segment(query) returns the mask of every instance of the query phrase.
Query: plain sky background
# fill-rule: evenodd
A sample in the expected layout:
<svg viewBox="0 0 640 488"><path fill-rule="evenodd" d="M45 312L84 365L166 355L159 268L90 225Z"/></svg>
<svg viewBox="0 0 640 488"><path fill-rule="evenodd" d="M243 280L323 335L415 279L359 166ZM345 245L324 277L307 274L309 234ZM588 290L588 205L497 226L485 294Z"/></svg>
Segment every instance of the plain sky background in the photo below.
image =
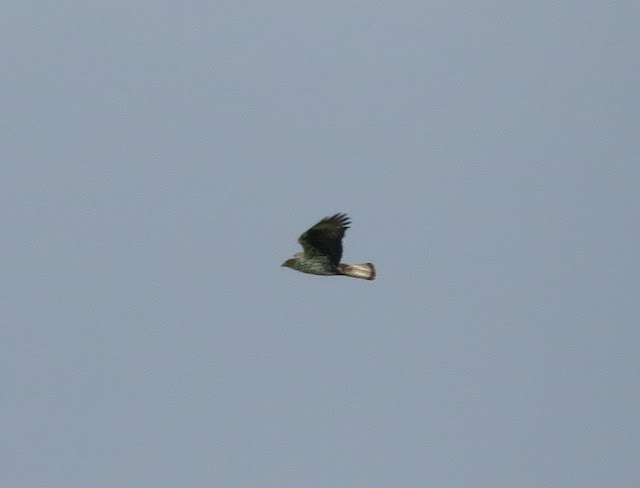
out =
<svg viewBox="0 0 640 488"><path fill-rule="evenodd" d="M119 1L6 2L0 7L1 107L0 485L13 488L212 487L228 488L549 487L640 487L640 231L640 7L637 2L206 1ZM345 262L375 262L377 281L309 276L279 266L296 251L298 235L321 218L346 211L354 222L345 239Z"/></svg>

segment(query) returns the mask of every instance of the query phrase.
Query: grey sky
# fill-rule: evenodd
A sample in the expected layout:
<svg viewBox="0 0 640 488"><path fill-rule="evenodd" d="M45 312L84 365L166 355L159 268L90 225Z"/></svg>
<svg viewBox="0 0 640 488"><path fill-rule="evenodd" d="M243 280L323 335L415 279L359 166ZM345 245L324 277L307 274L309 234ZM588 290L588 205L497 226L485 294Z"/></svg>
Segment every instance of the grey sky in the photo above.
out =
<svg viewBox="0 0 640 488"><path fill-rule="evenodd" d="M632 2L261 2L5 2L0 9L2 124L0 203L2 262L0 352L0 485L15 487L367 487L559 487L637 487L640 481L639 308L640 69L638 51L639 6ZM298 249L297 236L321 218L344 210L354 221L345 238L345 262L375 262L377 281L313 277L279 267Z"/></svg>

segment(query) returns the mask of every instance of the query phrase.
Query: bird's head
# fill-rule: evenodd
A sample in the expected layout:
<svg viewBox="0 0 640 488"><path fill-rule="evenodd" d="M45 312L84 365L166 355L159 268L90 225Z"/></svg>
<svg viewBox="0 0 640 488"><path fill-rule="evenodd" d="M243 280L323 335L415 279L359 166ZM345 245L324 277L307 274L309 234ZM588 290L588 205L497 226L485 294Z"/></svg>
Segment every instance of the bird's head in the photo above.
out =
<svg viewBox="0 0 640 488"><path fill-rule="evenodd" d="M294 269L298 269L298 262L304 259L304 253L300 252L294 254L293 258L289 259L282 264L281 267L288 267Z"/></svg>

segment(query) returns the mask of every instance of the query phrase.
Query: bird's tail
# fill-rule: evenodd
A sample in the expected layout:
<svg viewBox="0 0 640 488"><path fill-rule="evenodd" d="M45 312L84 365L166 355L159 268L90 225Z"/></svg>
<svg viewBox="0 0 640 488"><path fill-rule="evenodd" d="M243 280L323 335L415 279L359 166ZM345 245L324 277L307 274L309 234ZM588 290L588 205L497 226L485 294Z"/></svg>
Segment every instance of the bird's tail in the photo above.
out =
<svg viewBox="0 0 640 488"><path fill-rule="evenodd" d="M374 280L376 277L376 271L374 265L371 263L363 263L361 264L339 264L339 270L342 275L358 278L370 280Z"/></svg>

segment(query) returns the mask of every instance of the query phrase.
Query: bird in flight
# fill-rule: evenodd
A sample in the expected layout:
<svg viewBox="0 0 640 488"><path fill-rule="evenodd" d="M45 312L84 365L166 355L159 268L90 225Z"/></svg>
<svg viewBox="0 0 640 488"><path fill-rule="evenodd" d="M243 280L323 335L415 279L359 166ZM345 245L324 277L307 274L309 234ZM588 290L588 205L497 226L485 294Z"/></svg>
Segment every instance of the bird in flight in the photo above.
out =
<svg viewBox="0 0 640 488"><path fill-rule="evenodd" d="M376 278L376 271L373 263L353 264L340 263L342 255L342 239L351 222L348 216L342 212L329 217L325 218L302 234L299 238L299 242L303 248L304 252L296 253L293 258L287 260L282 265L305 273L325 276L334 275L340 275L363 279L372 280Z"/></svg>

